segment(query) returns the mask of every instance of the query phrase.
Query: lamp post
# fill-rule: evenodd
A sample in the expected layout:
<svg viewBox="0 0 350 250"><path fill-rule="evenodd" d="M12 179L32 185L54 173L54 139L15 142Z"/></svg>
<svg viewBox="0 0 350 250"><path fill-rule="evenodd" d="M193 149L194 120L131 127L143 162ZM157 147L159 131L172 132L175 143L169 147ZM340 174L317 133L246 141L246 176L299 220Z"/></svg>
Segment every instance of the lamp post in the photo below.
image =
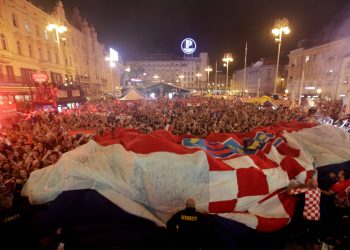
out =
<svg viewBox="0 0 350 250"><path fill-rule="evenodd" d="M282 37L283 33L287 35L288 34L290 33L289 22L287 18L283 18L281 19L276 19L275 22L275 26L272 30L272 32L275 36L275 43L279 44L278 45L278 50L276 68L275 80L274 89L274 93L276 93L278 80L279 67L280 53L282 41Z"/></svg>
<svg viewBox="0 0 350 250"><path fill-rule="evenodd" d="M182 85L184 77L184 75L179 75L181 87L184 87Z"/></svg>
<svg viewBox="0 0 350 250"><path fill-rule="evenodd" d="M110 72L111 83L112 89L112 93L114 92L114 88L113 77L113 68L117 66L116 65L115 62L109 62Z"/></svg>
<svg viewBox="0 0 350 250"><path fill-rule="evenodd" d="M112 92L116 91L115 90L113 80L113 72L112 70L115 66L116 68L116 63L119 59L118 57L118 53L114 50L111 48L109 50L109 56L104 59L109 62L109 63L111 78Z"/></svg>
<svg viewBox="0 0 350 250"><path fill-rule="evenodd" d="M209 75L212 70L212 67L208 65L205 69L205 70L207 73L208 74L207 78L208 86L210 84L209 81Z"/></svg>
<svg viewBox="0 0 350 250"><path fill-rule="evenodd" d="M318 98L320 98L320 95L322 91L322 89L318 88L320 89L317 89Z"/></svg>
<svg viewBox="0 0 350 250"><path fill-rule="evenodd" d="M46 28L47 30L51 32L51 31L55 30L57 43L58 49L60 52L60 45L59 47L60 41L59 34L61 34L67 31L67 27L63 25L59 25L51 23L52 24L49 24Z"/></svg>
<svg viewBox="0 0 350 250"><path fill-rule="evenodd" d="M233 62L233 58L231 53L225 53L224 56L223 60L226 64L226 70L227 68L226 72L227 70L226 75L226 85L225 90L227 90L228 84L228 75L229 63L232 62Z"/></svg>
<svg viewBox="0 0 350 250"><path fill-rule="evenodd" d="M199 78L203 75L201 73L197 73L196 75L197 79L198 91L200 89L199 86Z"/></svg>

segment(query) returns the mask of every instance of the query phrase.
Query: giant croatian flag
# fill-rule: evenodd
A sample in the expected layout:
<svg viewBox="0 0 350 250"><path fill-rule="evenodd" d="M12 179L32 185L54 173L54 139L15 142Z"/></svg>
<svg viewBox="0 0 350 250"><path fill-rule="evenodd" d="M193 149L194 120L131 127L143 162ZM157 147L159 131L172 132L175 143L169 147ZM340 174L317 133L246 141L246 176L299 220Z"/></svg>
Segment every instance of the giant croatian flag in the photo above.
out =
<svg viewBox="0 0 350 250"><path fill-rule="evenodd" d="M192 197L196 199L199 210L217 214L227 219L237 221L260 231L272 231L280 229L288 223L293 215L296 198L287 194L286 188L293 178L303 183L310 176L315 167L336 163L350 161L350 144L349 135L340 129L329 125L316 126L312 124L292 122L259 128L247 134L211 134L205 139L178 137L164 130L159 130L147 135L132 129L119 129L113 137L106 135L88 143L72 151L65 153L56 164L33 172L23 190L23 195L28 196L31 204L42 204L53 200L65 190L93 189L129 213L154 221L157 225L164 226L173 213L183 208L187 198ZM248 140L248 145L243 145Z"/></svg>

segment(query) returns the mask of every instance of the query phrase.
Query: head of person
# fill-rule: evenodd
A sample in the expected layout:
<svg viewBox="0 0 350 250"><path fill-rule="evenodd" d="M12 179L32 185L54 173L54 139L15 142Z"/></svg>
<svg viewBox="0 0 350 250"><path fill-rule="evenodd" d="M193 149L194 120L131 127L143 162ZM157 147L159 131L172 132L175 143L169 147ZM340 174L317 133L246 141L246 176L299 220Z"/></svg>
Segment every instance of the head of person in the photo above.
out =
<svg viewBox="0 0 350 250"><path fill-rule="evenodd" d="M186 208L190 208L195 209L196 205L196 201L192 198L188 198L186 202Z"/></svg>
<svg viewBox="0 0 350 250"><path fill-rule="evenodd" d="M349 171L347 171L344 169L343 169L339 171L337 177L338 175L338 179L341 181L345 180L350 179L350 175Z"/></svg>

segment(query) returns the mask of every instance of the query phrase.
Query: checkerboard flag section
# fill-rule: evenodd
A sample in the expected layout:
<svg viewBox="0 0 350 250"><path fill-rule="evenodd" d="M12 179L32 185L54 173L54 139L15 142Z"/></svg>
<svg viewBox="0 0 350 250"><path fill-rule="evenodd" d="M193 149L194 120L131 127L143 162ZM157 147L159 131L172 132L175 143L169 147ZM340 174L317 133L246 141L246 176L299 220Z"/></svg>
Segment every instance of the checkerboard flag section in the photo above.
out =
<svg viewBox="0 0 350 250"><path fill-rule="evenodd" d="M166 130L159 130L146 135L134 130L118 129L113 136L105 135L63 155L56 164L33 172L25 186L22 194L29 197L31 204L39 204L51 201L64 191L82 189L94 189L122 209L130 213L150 220L163 227L175 212L182 209L187 198L192 197L197 200L197 208L244 224L259 231L275 231L288 224L293 214L297 197L287 193L286 188L293 179L303 183L312 175L315 166L320 168L325 165L350 161L350 144L349 137L343 130L327 125L316 126L308 124L292 122L293 123L280 123L273 126L260 128L247 134L211 134L200 143L206 147L187 147L182 145L182 137L173 135ZM235 146L242 147L246 139L257 140L255 150L246 155L244 149L235 150ZM217 157L213 152L224 147L224 156ZM319 216L312 211L305 216L315 217ZM235 144L227 144L231 137ZM211 149L211 153L206 152L205 148ZM233 153L227 152L232 146ZM311 195L308 202L314 201ZM332 138L331 143L325 138Z"/></svg>

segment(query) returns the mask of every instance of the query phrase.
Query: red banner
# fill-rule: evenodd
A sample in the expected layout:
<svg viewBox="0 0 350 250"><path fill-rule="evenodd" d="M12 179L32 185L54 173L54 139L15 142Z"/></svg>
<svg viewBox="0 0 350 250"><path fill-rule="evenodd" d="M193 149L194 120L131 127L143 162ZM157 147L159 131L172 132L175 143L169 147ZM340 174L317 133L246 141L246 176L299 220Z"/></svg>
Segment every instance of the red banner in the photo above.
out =
<svg viewBox="0 0 350 250"><path fill-rule="evenodd" d="M0 119L4 119L16 116L17 112L17 109L16 104L0 104Z"/></svg>

